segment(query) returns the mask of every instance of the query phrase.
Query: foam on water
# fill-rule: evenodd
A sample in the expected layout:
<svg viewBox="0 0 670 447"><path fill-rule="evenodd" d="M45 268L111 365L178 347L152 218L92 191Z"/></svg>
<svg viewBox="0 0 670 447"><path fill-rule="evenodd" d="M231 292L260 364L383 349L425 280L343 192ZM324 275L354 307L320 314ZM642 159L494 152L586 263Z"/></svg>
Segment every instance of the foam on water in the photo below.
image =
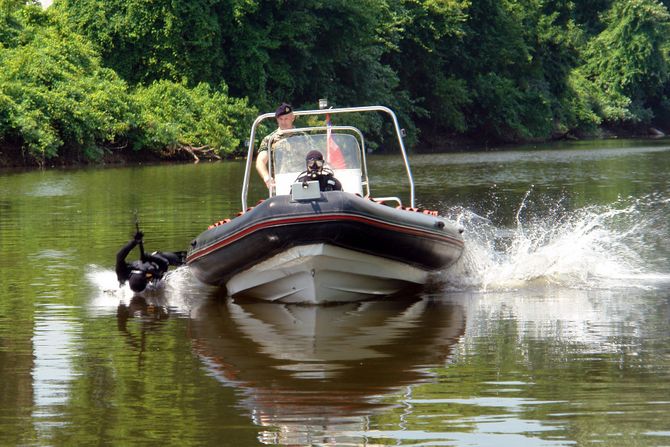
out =
<svg viewBox="0 0 670 447"><path fill-rule="evenodd" d="M466 209L452 210L452 217L464 227L465 250L460 261L445 274L447 283L458 289L493 290L511 290L537 284L553 284L564 287L594 289L605 289L630 287L649 288L666 287L670 281L670 275L667 258L670 254L668 242L668 198L655 196L620 199L614 204L605 206L595 205L569 211L559 202L536 213L531 206L532 189L525 196L517 211L514 226L505 228Z"/></svg>
<svg viewBox="0 0 670 447"><path fill-rule="evenodd" d="M202 301L203 296L206 296L212 292L212 288L201 283L194 277L186 265L168 272L160 282L145 289L140 295L150 303L171 308L175 311L188 313ZM105 312L105 310L115 309L120 304L128 304L136 295L129 287L127 283L120 287L114 270L98 266L90 265L86 274L87 279L94 291L94 295L89 304L90 309Z"/></svg>
<svg viewBox="0 0 670 447"><path fill-rule="evenodd" d="M560 201L548 205L533 197L534 193L530 189L519 206L512 226L500 225L467 209L458 208L448 211L447 217L458 222L464 229L465 249L460 260L443 275L448 287L458 290L506 291L537 285L556 285L562 287L583 289L650 288L670 288L670 225L668 218L669 197L659 194L636 198L622 198L610 205L592 205L570 210ZM160 295L171 306L186 309L203 296L211 293L213 289L198 282L186 266L169 272L159 288L142 292L149 297ZM90 265L86 276L97 293L91 303L93 307L116 306L120 302L129 302L134 295L127 284L120 288L113 270Z"/></svg>

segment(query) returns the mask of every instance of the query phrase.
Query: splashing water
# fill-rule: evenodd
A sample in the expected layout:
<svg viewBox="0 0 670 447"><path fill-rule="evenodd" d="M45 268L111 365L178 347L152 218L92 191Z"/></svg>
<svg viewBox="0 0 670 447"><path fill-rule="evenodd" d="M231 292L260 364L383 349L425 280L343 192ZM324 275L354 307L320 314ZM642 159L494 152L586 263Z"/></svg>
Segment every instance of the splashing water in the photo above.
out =
<svg viewBox="0 0 670 447"><path fill-rule="evenodd" d="M636 198L620 199L611 205L591 205L571 211L559 201L548 206L539 206L544 211L536 211L532 200L533 192L531 188L525 195L515 214L514 223L511 228L496 224L488 217L483 217L467 209L454 207L445 216L464 228L465 249L460 260L446 271L442 280L453 290L506 291L537 285L552 285L580 289L652 288L667 287L670 283L670 249L668 213L670 198L657 194ZM167 299L170 306L187 309L204 296L212 293L212 288L198 282L187 267L181 267L168 273L158 290L151 291ZM92 306L116 305L120 301L129 302L133 295L127 284L120 288L113 270L91 266L87 274L89 282L98 291Z"/></svg>
<svg viewBox="0 0 670 447"><path fill-rule="evenodd" d="M195 279L187 267L183 266L169 271L160 282L147 288L140 295L152 303L168 307L175 311L187 313L196 305L212 292L212 288L201 283ZM119 285L115 271L97 266L90 265L86 274L88 281L94 289L95 295L89 304L92 309L115 309L120 303L125 304L129 303L136 294L132 291L127 283L122 286Z"/></svg>
<svg viewBox="0 0 670 447"><path fill-rule="evenodd" d="M667 261L670 251L667 240L668 228L667 207L670 199L651 195L640 199L621 199L609 206L593 205L571 211L565 210L560 201L544 212L534 216L528 208L532 190L527 192L517 211L513 228L503 228L495 225L491 220L464 209L453 210L451 218L464 227L465 250L459 262L446 272L446 282L457 289L472 289L484 291L517 289L535 284L551 284L571 288L604 289L631 287L654 288L670 282L670 275Z"/></svg>

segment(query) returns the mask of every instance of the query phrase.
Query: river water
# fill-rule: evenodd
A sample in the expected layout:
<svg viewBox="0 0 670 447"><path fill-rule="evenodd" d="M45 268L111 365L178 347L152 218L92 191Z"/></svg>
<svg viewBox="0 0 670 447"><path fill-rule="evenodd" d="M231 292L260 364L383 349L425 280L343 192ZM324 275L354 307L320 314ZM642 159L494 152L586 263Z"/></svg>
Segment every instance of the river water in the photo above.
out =
<svg viewBox="0 0 670 447"><path fill-rule="evenodd" d="M670 445L670 141L608 141L519 148L495 152L411 155L419 206L438 210L463 225L467 248L461 260L420 294L396 300L318 307L232 302L219 291L197 284L186 267L171 272L163 286L140 299L117 283L113 269L116 251L132 236L137 214L148 250L185 249L191 239L211 223L239 212L243 162L0 173L0 446L115 445L241 446L265 444L294 445L429 445L457 446ZM373 194L403 195L402 168L393 157L372 156ZM253 203L263 193L259 182L252 187Z"/></svg>

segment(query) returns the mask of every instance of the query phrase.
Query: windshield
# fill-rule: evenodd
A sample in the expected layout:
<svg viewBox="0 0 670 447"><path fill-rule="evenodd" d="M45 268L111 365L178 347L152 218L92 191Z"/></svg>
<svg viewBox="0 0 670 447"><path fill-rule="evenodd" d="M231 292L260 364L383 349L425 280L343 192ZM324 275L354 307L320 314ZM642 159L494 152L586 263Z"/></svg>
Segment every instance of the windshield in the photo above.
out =
<svg viewBox="0 0 670 447"><path fill-rule="evenodd" d="M304 159L307 149L312 143L303 142L302 147L291 163L275 155L274 147L278 140L291 135L296 136L301 135L304 141L306 132L321 131L322 137L311 137L316 140L313 144L326 152L325 157L338 180L343 184L344 191L369 196L370 188L366 166L366 150L362 133L353 126L337 126L330 127L331 132L336 135L333 139L342 150L345 161L344 168L335 167L334 158L329 156L325 142L326 126L306 127L279 132L271 146L269 162L270 174L274 179L274 187L270 184L267 197L290 193L290 188L284 187L291 184L305 168ZM415 207L414 184L407 154L402 137L403 132L394 112L387 107L378 105L370 106L333 108L313 110L294 110L295 118L308 117L341 116L345 117L360 113L382 114L392 121L392 125L409 183L409 198L410 206ZM258 149L258 140L260 136L257 132L262 123L272 127L269 123L275 118L275 113L264 113L256 118L252 126L248 146L246 164L241 195L243 214L248 207L248 198L253 169L255 149ZM359 142L352 145L346 143L353 141L352 136ZM348 163L353 162L356 166L350 168ZM289 152L280 147L279 152ZM343 178L350 177L350 184ZM357 152L350 147L359 148ZM282 174L278 171L289 171ZM297 174L291 179L293 173Z"/></svg>
<svg viewBox="0 0 670 447"><path fill-rule="evenodd" d="M309 135L301 133L284 137L280 136L277 142L273 144L273 162L275 174L292 173L299 173L305 170L305 157L309 151L318 150L323 156L327 166L331 169L361 169L361 163L360 145L353 135L348 134L332 133L329 140L326 134Z"/></svg>

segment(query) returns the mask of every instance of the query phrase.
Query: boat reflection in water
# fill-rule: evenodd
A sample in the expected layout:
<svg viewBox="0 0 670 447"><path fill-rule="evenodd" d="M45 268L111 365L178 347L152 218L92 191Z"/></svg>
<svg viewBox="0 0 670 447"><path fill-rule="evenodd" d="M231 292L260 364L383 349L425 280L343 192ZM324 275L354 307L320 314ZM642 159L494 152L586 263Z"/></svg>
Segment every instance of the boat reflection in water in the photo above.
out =
<svg viewBox="0 0 670 447"><path fill-rule="evenodd" d="M401 387L430 379L429 368L443 364L464 331L465 317L461 306L424 299L363 302L324 306L314 306L258 302L241 304L228 299L224 301L210 300L199 309L193 321L194 348L213 375L225 385L237 388L242 394L241 403L250 413L255 423L275 429L261 432L260 441L267 443L286 443L305 444L331 441L344 432L351 430L365 430L366 418L385 407L384 398Z"/></svg>

